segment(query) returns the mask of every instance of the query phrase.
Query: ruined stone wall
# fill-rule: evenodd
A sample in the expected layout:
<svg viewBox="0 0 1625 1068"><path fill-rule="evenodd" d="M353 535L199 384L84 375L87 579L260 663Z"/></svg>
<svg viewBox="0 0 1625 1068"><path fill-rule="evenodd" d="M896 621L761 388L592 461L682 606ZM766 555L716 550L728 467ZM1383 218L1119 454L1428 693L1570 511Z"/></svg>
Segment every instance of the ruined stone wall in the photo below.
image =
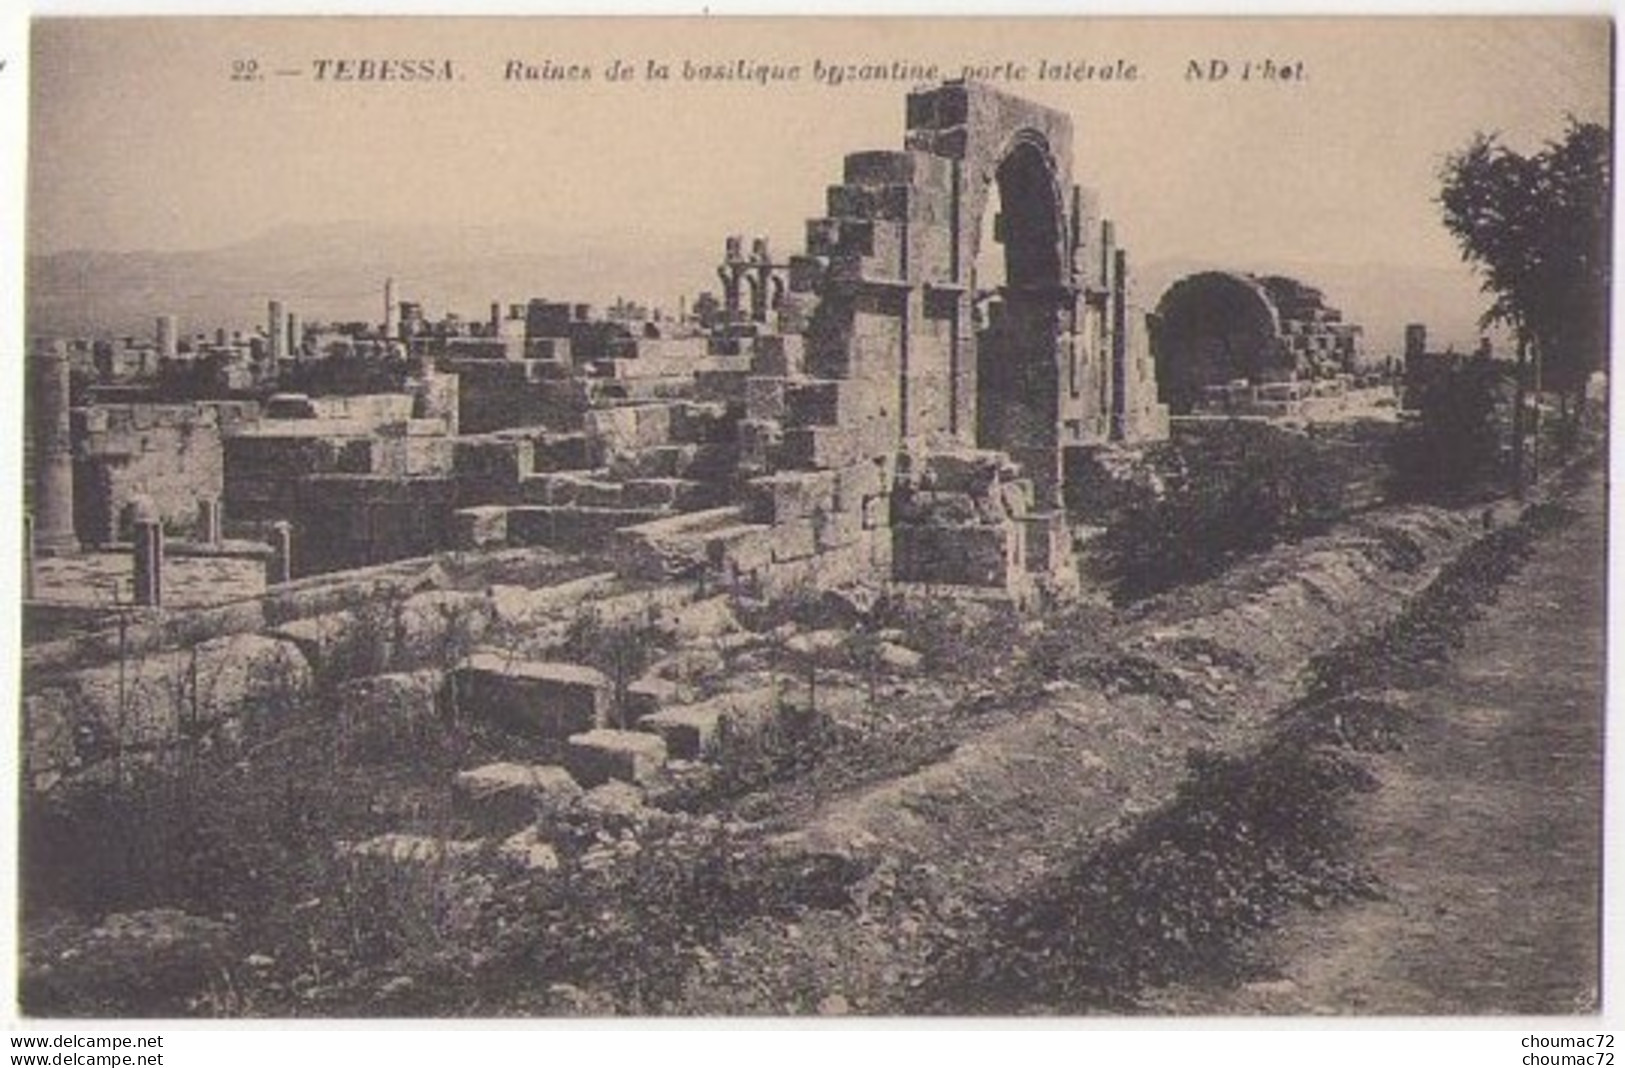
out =
<svg viewBox="0 0 1625 1068"><path fill-rule="evenodd" d="M858 152L846 157L842 183L827 190L826 216L809 221L805 254L789 259L788 320L805 321L803 345L758 340L741 431L744 474L764 473L759 483L774 507L747 508L751 521L854 533L854 543L867 542L867 563L902 581L1023 589L1032 573L1065 568L1065 530L1042 517L1058 510L1063 443L1154 438L1166 435L1166 414L1156 400L1152 365L1124 257L1090 199L1071 185L1071 124L1067 116L981 85L952 83L909 96L905 150ZM982 217L1002 206L997 235L1005 247L1007 281L979 335L976 265ZM847 547L776 531L766 573ZM738 565L735 555L759 565L761 555L722 553L732 568L760 580L764 571ZM949 470L970 486L946 490L935 484ZM872 484L862 493L842 494L838 487Z"/></svg>
<svg viewBox="0 0 1625 1068"><path fill-rule="evenodd" d="M1340 310L1328 304L1320 291L1291 278L1216 271L1193 274L1173 283L1159 301L1156 314L1156 360L1164 397L1178 415L1200 409L1234 383L1261 385L1333 378L1366 368L1362 327L1345 321Z"/></svg>
<svg viewBox="0 0 1625 1068"><path fill-rule="evenodd" d="M543 426L559 430L581 430L584 413L590 406L590 395L585 382L571 377L571 364L566 360L539 359L505 360L449 358L439 361L439 368L458 377L457 423L461 433L482 434L515 427Z"/></svg>
<svg viewBox="0 0 1625 1068"><path fill-rule="evenodd" d="M171 529L190 531L196 522L199 498L220 498L224 490L223 437L259 423L259 405L244 401L210 401L179 404L97 404L73 412L75 496L75 526L82 541L101 544L126 537L121 520L134 496L150 498L162 522Z"/></svg>

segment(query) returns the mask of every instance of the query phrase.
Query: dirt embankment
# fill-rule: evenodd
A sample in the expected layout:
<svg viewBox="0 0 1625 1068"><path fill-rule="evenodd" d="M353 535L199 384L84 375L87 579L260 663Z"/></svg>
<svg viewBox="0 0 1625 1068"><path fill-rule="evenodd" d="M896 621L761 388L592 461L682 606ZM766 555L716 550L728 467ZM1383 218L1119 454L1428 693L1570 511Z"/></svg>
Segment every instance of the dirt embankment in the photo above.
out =
<svg viewBox="0 0 1625 1068"><path fill-rule="evenodd" d="M1475 519L1435 509L1411 507L1368 517L1339 532L1244 563L1214 582L1154 602L1104 635L1051 635L1053 648L1084 647L1043 666L1051 676L1028 713L960 743L946 758L916 772L832 799L798 827L769 841L780 863L808 872L852 872L851 908L841 912L812 910L795 919L755 918L694 976L686 997L696 1012L920 1011L919 990L936 980L943 954L993 911L1107 846L1176 798L1196 763L1261 745L1275 713L1302 693L1310 657L1391 620L1481 528Z"/></svg>

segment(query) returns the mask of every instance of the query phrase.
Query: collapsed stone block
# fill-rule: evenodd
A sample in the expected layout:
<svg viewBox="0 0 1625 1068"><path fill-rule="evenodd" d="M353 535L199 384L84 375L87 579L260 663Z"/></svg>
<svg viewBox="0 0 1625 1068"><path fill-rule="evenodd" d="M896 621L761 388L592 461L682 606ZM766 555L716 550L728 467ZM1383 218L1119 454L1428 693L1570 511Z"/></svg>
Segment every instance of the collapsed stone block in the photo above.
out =
<svg viewBox="0 0 1625 1068"><path fill-rule="evenodd" d="M658 735L663 740L669 754L674 759L693 760L714 758L720 754L726 738L743 738L758 735L771 721L777 707L778 693L772 686L739 693L723 694L703 702L665 709L641 721L638 729Z"/></svg>
<svg viewBox="0 0 1625 1068"><path fill-rule="evenodd" d="M546 739L562 739L603 725L607 720L612 698L612 684L600 671L574 663L519 661L494 653L478 653L466 659L454 671L452 681L455 705L463 711L481 716L512 730Z"/></svg>
<svg viewBox="0 0 1625 1068"><path fill-rule="evenodd" d="M502 762L459 772L453 780L454 811L475 821L487 830L517 826L533 821L540 815L561 812L584 791L563 767L555 765L530 765Z"/></svg>
<svg viewBox="0 0 1625 1068"><path fill-rule="evenodd" d="M722 716L720 709L707 704L665 709L643 718L638 724L638 729L656 735L662 739L670 755L675 759L692 760L715 755Z"/></svg>
<svg viewBox="0 0 1625 1068"><path fill-rule="evenodd" d="M636 784L647 782L658 774L667 757L666 743L659 737L642 731L598 729L569 737L565 757L566 765L579 783L590 788L613 780Z"/></svg>
<svg viewBox="0 0 1625 1068"><path fill-rule="evenodd" d="M529 626L546 617L561 613L584 601L603 596L613 588L619 578L611 572L603 572L567 582L538 588L508 584L492 584L487 594L492 606L495 620L509 626Z"/></svg>
<svg viewBox="0 0 1625 1068"><path fill-rule="evenodd" d="M718 595L677 607L661 613L654 622L656 629L680 643L715 637L738 631L740 626L733 612L731 600L727 595Z"/></svg>
<svg viewBox="0 0 1625 1068"><path fill-rule="evenodd" d="M460 841L403 833L385 833L357 843L339 845L338 851L341 856L355 860L398 865L441 865L471 858L480 851L482 844L479 840Z"/></svg>

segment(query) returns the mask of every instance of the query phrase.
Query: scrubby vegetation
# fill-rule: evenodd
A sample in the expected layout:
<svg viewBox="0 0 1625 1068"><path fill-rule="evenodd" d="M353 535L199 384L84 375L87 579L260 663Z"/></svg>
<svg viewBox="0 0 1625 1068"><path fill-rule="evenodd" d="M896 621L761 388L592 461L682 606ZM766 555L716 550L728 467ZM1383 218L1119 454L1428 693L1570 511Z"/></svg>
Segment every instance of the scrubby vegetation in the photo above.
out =
<svg viewBox="0 0 1625 1068"><path fill-rule="evenodd" d="M1419 387L1417 422L1403 429L1390 445L1390 493L1396 500L1429 501L1457 504L1480 500L1504 491L1508 477L1505 420L1498 408L1508 377L1503 367L1485 356L1431 369Z"/></svg>
<svg viewBox="0 0 1625 1068"><path fill-rule="evenodd" d="M1345 512L1344 488L1349 474L1338 466L1335 452L1314 449L1304 440L1277 429L1237 423L1206 433L1199 442L1171 443L1154 455L1161 492L1143 491L1112 519L1098 545L1104 575L1119 601L1130 601L1215 575L1238 558L1323 531Z"/></svg>
<svg viewBox="0 0 1625 1068"><path fill-rule="evenodd" d="M494 760L555 761L558 752L485 723L450 692L383 726L356 713L354 689L332 685L245 724L238 734L158 758L134 753L96 787L26 802L23 815L25 949L21 993L26 1012L50 1015L449 1015L659 1013L691 1012L690 982L716 968L719 947L755 923L858 916L895 898L925 929L929 961L879 1009L922 1012L1134 1010L1145 987L1198 975L1229 982L1267 970L1250 940L1292 907L1325 907L1380 890L1345 852L1348 803L1371 784L1362 757L1404 743L1405 709L1386 692L1422 681L1541 534L1566 520L1561 505L1540 505L1463 553L1390 626L1315 659L1310 697L1249 752L1193 749L1186 782L1166 806L1125 822L1104 841L1078 840L1079 857L1017 896L986 899L902 867L889 879L833 852L787 864L766 842L827 801L934 764L994 725L1016 721L1062 686L1155 697L1158 709L1209 722L1210 695L1194 703L1189 663L1242 679L1256 668L1245 655L1207 638L1177 637L1161 652L1122 643L1124 612L1081 603L1033 620L996 605L923 597L801 596L770 606L738 605L738 624L707 649L711 671L770 679L781 695L764 731L727 738L717 757L677 773L640 804L600 798L538 813L534 827L550 858L527 868L450 801L453 774ZM559 630L559 654L605 671L618 689L683 652L668 628L584 612ZM400 666L390 650L406 641L393 610L377 612L378 644L358 638L346 671ZM358 853L346 845L401 831L448 847L399 856ZM1393 574L1416 573L1426 553L1398 535L1369 542ZM427 630L452 658L469 639L450 619ZM800 988L768 1005L820 1003Z"/></svg>

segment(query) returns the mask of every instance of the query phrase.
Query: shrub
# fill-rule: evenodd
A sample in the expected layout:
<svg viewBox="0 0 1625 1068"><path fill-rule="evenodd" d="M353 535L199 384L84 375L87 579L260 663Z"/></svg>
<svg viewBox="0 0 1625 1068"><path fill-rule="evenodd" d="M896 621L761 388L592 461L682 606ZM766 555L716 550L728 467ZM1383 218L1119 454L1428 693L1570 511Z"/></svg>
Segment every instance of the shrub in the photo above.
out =
<svg viewBox="0 0 1625 1068"><path fill-rule="evenodd" d="M1163 493L1144 493L1139 500L1122 509L1099 541L1105 571L1119 601L1131 601L1218 573L1234 559L1324 530L1343 513L1343 477L1307 438L1273 429L1233 424L1196 442L1178 445L1164 455Z"/></svg>
<svg viewBox="0 0 1625 1068"><path fill-rule="evenodd" d="M1502 425L1496 409L1505 372L1488 358L1475 358L1432 371L1422 386L1418 403L1419 421L1395 438L1390 452L1390 492L1396 499L1458 503L1479 500L1497 490L1505 474L1502 458Z"/></svg>

